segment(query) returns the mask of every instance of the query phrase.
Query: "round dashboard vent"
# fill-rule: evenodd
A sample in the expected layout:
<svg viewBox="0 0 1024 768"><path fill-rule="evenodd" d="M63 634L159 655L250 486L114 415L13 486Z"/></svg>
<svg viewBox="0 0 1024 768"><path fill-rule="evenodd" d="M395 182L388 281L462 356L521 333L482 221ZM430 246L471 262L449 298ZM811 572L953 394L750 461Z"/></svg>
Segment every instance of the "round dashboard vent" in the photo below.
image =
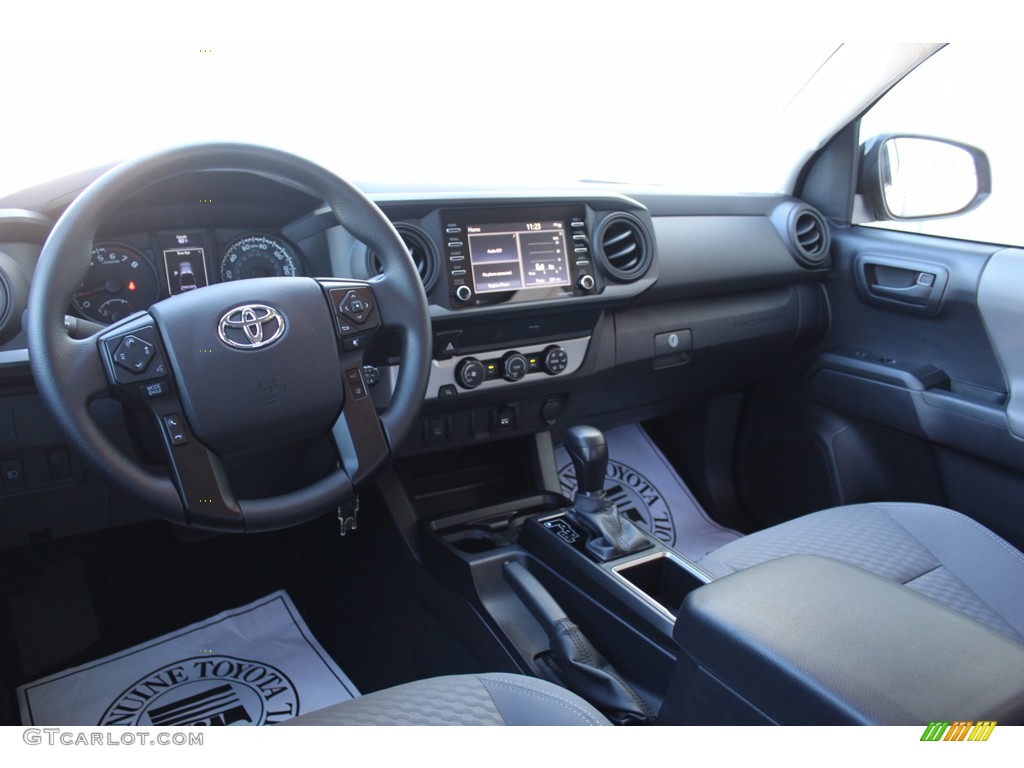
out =
<svg viewBox="0 0 1024 768"><path fill-rule="evenodd" d="M396 224L395 227L411 255L424 286L425 290L430 291L437 279L439 268L439 260L432 241L426 233L408 224ZM380 260L376 253L370 251L368 257L370 274L377 275L382 274L383 268Z"/></svg>
<svg viewBox="0 0 1024 768"><path fill-rule="evenodd" d="M596 239L596 251L603 263L605 271L614 279L621 282L633 281L641 277L649 268L652 258L652 249L646 229L639 219L627 213L617 213L609 216L599 224Z"/></svg>
<svg viewBox="0 0 1024 768"><path fill-rule="evenodd" d="M828 260L830 239L828 226L822 216L815 210L808 208L796 209L791 218L790 234L792 239L795 259L805 266L813 268L822 266Z"/></svg>

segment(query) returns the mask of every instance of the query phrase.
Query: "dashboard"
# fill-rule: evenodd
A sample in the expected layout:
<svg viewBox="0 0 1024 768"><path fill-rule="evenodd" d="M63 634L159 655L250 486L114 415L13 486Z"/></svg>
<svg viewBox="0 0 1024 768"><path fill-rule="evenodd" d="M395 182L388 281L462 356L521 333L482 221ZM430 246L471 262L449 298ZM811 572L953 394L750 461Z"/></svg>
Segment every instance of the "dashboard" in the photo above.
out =
<svg viewBox="0 0 1024 768"><path fill-rule="evenodd" d="M828 232L822 216L804 203L785 197L675 197L644 189L505 190L396 188L362 185L363 191L383 209L410 251L427 294L432 330L430 372L418 429L396 452L399 456L438 452L550 430L556 437L571 424L645 418L680 407L681 403L732 391L819 336L828 315L820 285L830 264L808 258L795 234L810 225ZM293 275L371 280L382 271L377 255L338 224L323 202L270 178L216 170L172 178L136 196L111 215L98 234L68 314L106 325L161 300L220 282ZM0 202L0 383L27 381L27 346L19 323L34 266L53 221L74 198L74 187L60 181ZM400 342L385 331L375 334L363 354L365 384L375 406L387 408L401 363ZM18 422L28 403L6 409L18 442L0 446L0 459L46 462L57 432Z"/></svg>

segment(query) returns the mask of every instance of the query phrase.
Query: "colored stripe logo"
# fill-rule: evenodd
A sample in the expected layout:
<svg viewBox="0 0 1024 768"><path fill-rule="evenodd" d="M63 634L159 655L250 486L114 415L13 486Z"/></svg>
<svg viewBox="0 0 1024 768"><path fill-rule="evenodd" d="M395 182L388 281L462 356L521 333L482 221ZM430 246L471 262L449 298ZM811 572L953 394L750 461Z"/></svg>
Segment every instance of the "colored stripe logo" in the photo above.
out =
<svg viewBox="0 0 1024 768"><path fill-rule="evenodd" d="M931 721L920 738L921 741L987 741L997 724L997 721L980 721L976 722L970 721Z"/></svg>

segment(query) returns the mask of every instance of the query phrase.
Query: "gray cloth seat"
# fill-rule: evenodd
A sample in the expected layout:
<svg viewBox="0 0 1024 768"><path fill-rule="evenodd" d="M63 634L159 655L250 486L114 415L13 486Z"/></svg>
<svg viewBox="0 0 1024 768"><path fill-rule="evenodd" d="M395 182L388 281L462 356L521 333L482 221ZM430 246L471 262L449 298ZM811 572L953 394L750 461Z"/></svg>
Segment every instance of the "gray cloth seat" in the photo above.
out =
<svg viewBox="0 0 1024 768"><path fill-rule="evenodd" d="M1024 601L1020 598L1024 581L1024 555L1007 542L972 519L948 509L930 505L906 503L873 503L845 506L814 513L738 539L706 555L699 564L716 578L768 561L795 554L816 555L848 563L907 586L990 627L1017 642L1024 642Z"/></svg>
<svg viewBox="0 0 1024 768"><path fill-rule="evenodd" d="M610 725L604 716L578 696L554 684L525 676L500 673L447 676L421 680L372 693L285 721L279 725L301 726L449 725L470 726L535 725L574 725L587 726Z"/></svg>

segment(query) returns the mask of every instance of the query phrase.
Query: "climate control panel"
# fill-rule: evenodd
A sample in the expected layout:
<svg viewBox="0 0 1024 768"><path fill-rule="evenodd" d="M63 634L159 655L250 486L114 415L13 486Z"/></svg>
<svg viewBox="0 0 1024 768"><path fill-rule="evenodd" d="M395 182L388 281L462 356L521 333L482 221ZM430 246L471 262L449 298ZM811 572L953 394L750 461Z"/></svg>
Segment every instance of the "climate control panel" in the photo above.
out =
<svg viewBox="0 0 1024 768"><path fill-rule="evenodd" d="M585 337L538 345L526 345L514 349L492 350L439 360L433 360L427 394L427 398L443 398L478 389L488 389L513 385L520 382L564 375L578 370L584 359L591 337Z"/></svg>

